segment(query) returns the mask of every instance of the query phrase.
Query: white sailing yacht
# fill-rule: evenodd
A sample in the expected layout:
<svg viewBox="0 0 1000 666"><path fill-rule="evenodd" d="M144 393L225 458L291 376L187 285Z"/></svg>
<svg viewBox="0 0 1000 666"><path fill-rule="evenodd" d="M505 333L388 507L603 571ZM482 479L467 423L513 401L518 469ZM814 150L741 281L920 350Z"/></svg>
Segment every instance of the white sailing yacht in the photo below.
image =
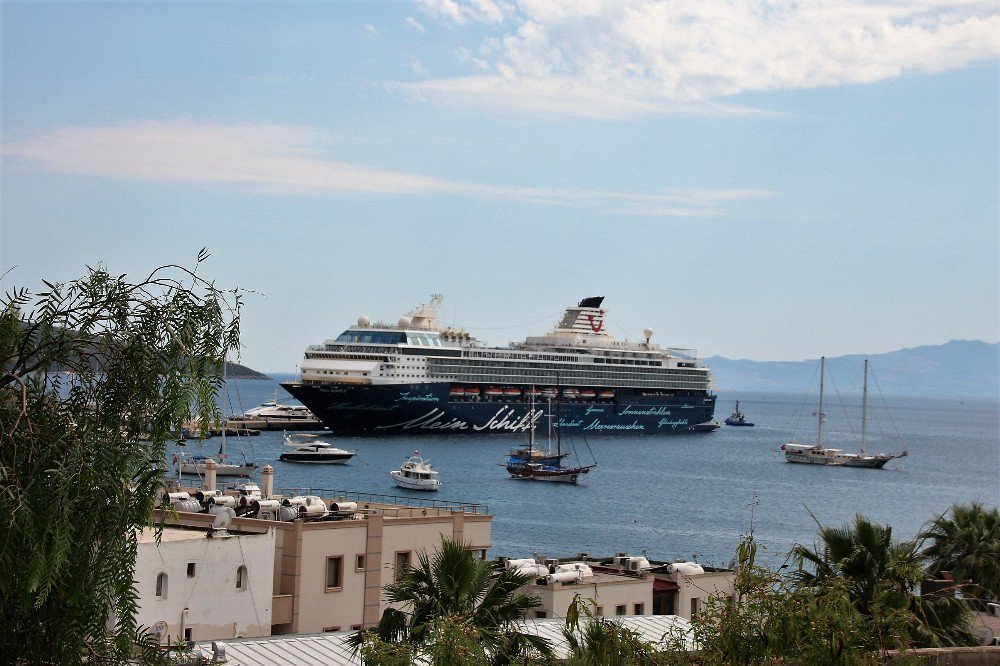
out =
<svg viewBox="0 0 1000 666"><path fill-rule="evenodd" d="M227 425L223 423L221 431L221 442L219 452L214 459L217 464L215 472L217 476L232 476L245 477L251 475L258 467L255 462L247 462L244 457L243 463L231 462L226 451L226 437ZM185 452L180 452L173 455L173 460L178 476L185 473L192 474L204 475L206 471L206 463L209 458L201 454L190 456ZM228 383L227 364L224 360L224 374L223 397L224 409L228 394Z"/></svg>
<svg viewBox="0 0 1000 666"><path fill-rule="evenodd" d="M867 430L868 374L868 359L864 363L864 377L862 407L861 445L858 453L844 452L839 449L823 447L823 425L825 420L823 410L825 357L821 357L817 439L816 444L787 443L781 446L788 462L797 463L813 464L881 469L891 460L908 456L908 451L904 450L896 454L867 454L866 449Z"/></svg>

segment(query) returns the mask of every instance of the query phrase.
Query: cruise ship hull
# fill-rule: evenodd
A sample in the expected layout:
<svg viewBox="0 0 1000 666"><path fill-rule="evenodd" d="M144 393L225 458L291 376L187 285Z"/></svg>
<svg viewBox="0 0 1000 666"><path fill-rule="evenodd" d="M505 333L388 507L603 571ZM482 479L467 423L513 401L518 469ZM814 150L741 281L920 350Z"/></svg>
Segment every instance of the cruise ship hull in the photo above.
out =
<svg viewBox="0 0 1000 666"><path fill-rule="evenodd" d="M287 391L315 414L332 433L347 435L411 434L488 434L495 435L523 433L534 427L541 432L547 428L547 404L536 399L533 405L528 397L455 397L448 382L386 385L288 382L281 384ZM631 388L615 389L613 397L586 399L576 398L560 400L558 407L558 425L564 433L582 432L588 435L662 434L710 430L714 411L715 395L672 395L662 391Z"/></svg>

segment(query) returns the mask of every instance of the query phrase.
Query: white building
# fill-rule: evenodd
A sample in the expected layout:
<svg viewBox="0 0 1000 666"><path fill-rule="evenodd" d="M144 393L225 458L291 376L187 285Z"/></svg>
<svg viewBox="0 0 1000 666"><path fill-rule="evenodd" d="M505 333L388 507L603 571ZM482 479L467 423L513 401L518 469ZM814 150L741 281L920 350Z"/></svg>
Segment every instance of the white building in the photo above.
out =
<svg viewBox="0 0 1000 666"><path fill-rule="evenodd" d="M172 642L267 636L271 634L273 586L275 563L275 529L266 528L257 533L230 533L199 528L165 527L158 545L151 530L142 531L139 537L134 581L138 596L137 624L156 632L164 643L169 638Z"/></svg>

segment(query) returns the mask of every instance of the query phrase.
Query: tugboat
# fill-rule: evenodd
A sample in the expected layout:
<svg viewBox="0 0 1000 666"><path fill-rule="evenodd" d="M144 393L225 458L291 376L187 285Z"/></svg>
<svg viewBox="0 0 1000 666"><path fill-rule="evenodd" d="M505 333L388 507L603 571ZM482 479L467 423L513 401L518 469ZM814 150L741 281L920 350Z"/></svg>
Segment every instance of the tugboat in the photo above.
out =
<svg viewBox="0 0 1000 666"><path fill-rule="evenodd" d="M389 473L394 480L396 486L413 490L435 491L440 489L441 483L438 477L438 472L431 467L430 461L421 458L418 451L414 451L412 456L407 459L398 470L393 470Z"/></svg>
<svg viewBox="0 0 1000 666"><path fill-rule="evenodd" d="M725 424L731 426L754 426L754 423L747 420L743 412L739 411L739 401L737 401L735 409L729 417L725 419Z"/></svg>

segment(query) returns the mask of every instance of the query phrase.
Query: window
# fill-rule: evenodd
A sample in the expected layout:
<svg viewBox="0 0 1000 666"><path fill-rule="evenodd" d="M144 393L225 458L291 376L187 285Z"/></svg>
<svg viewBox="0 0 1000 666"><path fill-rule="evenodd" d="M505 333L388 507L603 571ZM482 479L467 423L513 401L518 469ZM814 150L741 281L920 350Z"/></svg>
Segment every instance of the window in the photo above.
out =
<svg viewBox="0 0 1000 666"><path fill-rule="evenodd" d="M599 617L603 617L604 613L604 611L603 606L597 606L595 610L596 610L596 615Z"/></svg>
<svg viewBox="0 0 1000 666"><path fill-rule="evenodd" d="M343 557L339 556L327 557L326 570L326 589L329 590L342 588L343 578Z"/></svg>
<svg viewBox="0 0 1000 666"><path fill-rule="evenodd" d="M690 600L690 618L691 620L695 619L700 609L700 598L696 597Z"/></svg>
<svg viewBox="0 0 1000 666"><path fill-rule="evenodd" d="M395 556L395 564L394 579L396 582L400 580L405 570L409 567L410 559L410 551L404 551L402 552L397 552Z"/></svg>
<svg viewBox="0 0 1000 666"><path fill-rule="evenodd" d="M363 627L364 626L360 624L356 624L351 626L351 630L354 631L360 631Z"/></svg>
<svg viewBox="0 0 1000 666"><path fill-rule="evenodd" d="M187 565L187 577L191 578L196 576L196 563L190 561Z"/></svg>
<svg viewBox="0 0 1000 666"><path fill-rule="evenodd" d="M536 618L540 619L544 619L547 618L547 611L541 610L539 610L535 612Z"/></svg>
<svg viewBox="0 0 1000 666"><path fill-rule="evenodd" d="M246 590L248 585L247 572L247 566L242 565L237 568L236 575L236 589L241 591Z"/></svg>
<svg viewBox="0 0 1000 666"><path fill-rule="evenodd" d="M359 553L356 557L356 568L355 566L356 571L365 571L365 555Z"/></svg>
<svg viewBox="0 0 1000 666"><path fill-rule="evenodd" d="M167 573L161 572L157 574L156 583L156 589L155 596L158 598L167 598L168 586L168 578Z"/></svg>
<svg viewBox="0 0 1000 666"><path fill-rule="evenodd" d="M189 627L184 629L184 639L187 644L193 642L193 629Z"/></svg>
<svg viewBox="0 0 1000 666"><path fill-rule="evenodd" d="M615 611L617 616L624 616L627 611L627 604L623 604L619 605L616 605L616 611Z"/></svg>
<svg viewBox="0 0 1000 666"><path fill-rule="evenodd" d="M337 626L324 627L322 632L337 632L341 630L341 628L338 624Z"/></svg>
<svg viewBox="0 0 1000 666"><path fill-rule="evenodd" d="M634 603L634 615L644 615L644 603Z"/></svg>

